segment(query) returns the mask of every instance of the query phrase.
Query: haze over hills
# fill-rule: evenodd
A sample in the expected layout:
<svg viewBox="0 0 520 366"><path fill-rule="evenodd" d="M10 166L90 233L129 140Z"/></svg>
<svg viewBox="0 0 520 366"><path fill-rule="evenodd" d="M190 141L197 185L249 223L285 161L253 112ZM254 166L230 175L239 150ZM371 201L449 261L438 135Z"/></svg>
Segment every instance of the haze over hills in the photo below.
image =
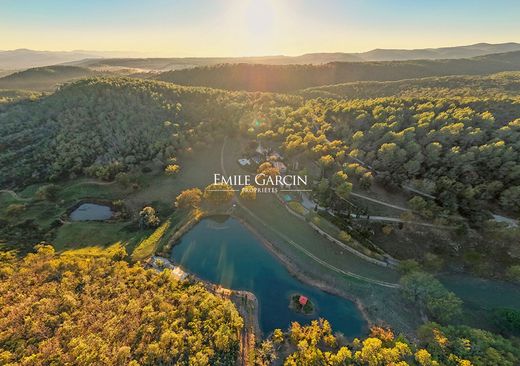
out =
<svg viewBox="0 0 520 366"><path fill-rule="evenodd" d="M36 67L47 66L90 58L117 57L134 57L139 54L136 52L115 52L93 51L78 50L74 51L44 51L25 49L12 50L0 51L0 69L7 70L18 70Z"/></svg>
<svg viewBox="0 0 520 366"><path fill-rule="evenodd" d="M435 76L462 75L478 75L494 73L504 71L520 71L520 51L487 55L464 59L424 60L361 62L336 62L318 65L253 65L244 63L240 64L228 64L170 71L159 74L157 79L183 85L211 87L232 90L288 92L315 86L336 84L357 81L388 81Z"/></svg>
<svg viewBox="0 0 520 366"><path fill-rule="evenodd" d="M176 58L137 58L95 59L84 60L69 63L73 65L98 68L121 67L161 71L175 70L202 66L206 66L229 63L266 64L266 65L315 64L323 64L333 62L354 62L411 60L423 59L427 60L464 58L504 52L520 51L520 43L489 44L485 43L474 44L476 45L409 50L387 49L377 49L361 53L346 53L342 52L328 53L311 53L298 56L270 56L248 57L214 57L202 58L198 57Z"/></svg>
<svg viewBox="0 0 520 366"><path fill-rule="evenodd" d="M53 66L33 68L8 75L0 78L0 89L19 89L41 91L53 90L57 84L63 83L69 81L86 77L100 76L107 73L96 72L87 68L72 66L55 65Z"/></svg>
<svg viewBox="0 0 520 366"><path fill-rule="evenodd" d="M367 52L355 53L336 52L332 53L311 53L298 56L285 56L281 55L252 57L162 57L142 58L140 53L132 52L76 51L65 52L45 51L38 51L23 49L8 51L0 51L0 69L15 70L65 63L71 65L98 68L129 67L139 69L164 71L226 63L246 63L279 65L294 64L319 64L333 62L393 61L402 60L431 59L449 59L473 57L490 54L516 51L520 51L520 43L509 43L495 44L481 43L465 46L434 48L408 50L404 49L375 49Z"/></svg>
<svg viewBox="0 0 520 366"><path fill-rule="evenodd" d="M447 59L466 58L480 56L490 54L511 52L520 50L520 44L512 42L499 44L479 43L474 45L451 47L416 49L409 50L395 49L375 49L358 55L365 61L393 61L404 60L427 59Z"/></svg>
<svg viewBox="0 0 520 366"><path fill-rule="evenodd" d="M184 68L160 73L146 71L150 68L174 66L165 59L111 59L102 61L109 65L121 65L101 67L84 67L65 65L58 65L28 69L0 78L0 89L23 89L37 91L51 91L59 84L80 78L104 75L120 76L124 75L140 78L153 78L182 85L201 86L233 90L292 92L302 89L338 84L367 81L384 82L408 79L457 75L481 75L507 71L520 71L520 51L507 53L486 55L465 59L424 60L361 62L336 62L316 65L306 64L302 65L292 64L251 64L247 63L210 65L198 67ZM339 95L357 94L359 86L340 86L334 90L309 90L306 95ZM383 89L394 90L396 85L387 85ZM371 84L369 88L371 93L378 88ZM475 81L476 85L480 85L481 81ZM488 87L497 89L493 84Z"/></svg>

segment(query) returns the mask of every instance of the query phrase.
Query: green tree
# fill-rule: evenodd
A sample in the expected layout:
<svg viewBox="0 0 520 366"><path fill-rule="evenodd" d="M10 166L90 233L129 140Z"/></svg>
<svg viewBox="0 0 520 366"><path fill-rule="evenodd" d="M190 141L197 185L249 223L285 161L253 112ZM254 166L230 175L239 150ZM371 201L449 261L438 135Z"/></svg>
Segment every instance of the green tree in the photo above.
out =
<svg viewBox="0 0 520 366"><path fill-rule="evenodd" d="M150 228L159 226L161 220L157 217L155 209L153 207L147 206L142 209L139 214L139 224L141 228Z"/></svg>
<svg viewBox="0 0 520 366"><path fill-rule="evenodd" d="M417 271L412 271L401 278L400 282L403 295L406 299L416 304L434 318L440 321L447 322L460 314L462 302L455 294L449 291L434 277L428 273Z"/></svg>

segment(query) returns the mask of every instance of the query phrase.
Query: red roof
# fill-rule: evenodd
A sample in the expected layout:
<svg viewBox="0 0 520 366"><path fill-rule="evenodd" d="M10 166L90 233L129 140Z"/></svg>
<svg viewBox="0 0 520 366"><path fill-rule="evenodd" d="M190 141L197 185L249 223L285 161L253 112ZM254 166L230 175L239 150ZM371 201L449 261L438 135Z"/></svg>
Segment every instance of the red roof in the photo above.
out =
<svg viewBox="0 0 520 366"><path fill-rule="evenodd" d="M300 295L299 299L299 303L302 305L306 305L308 301L308 298L302 295Z"/></svg>

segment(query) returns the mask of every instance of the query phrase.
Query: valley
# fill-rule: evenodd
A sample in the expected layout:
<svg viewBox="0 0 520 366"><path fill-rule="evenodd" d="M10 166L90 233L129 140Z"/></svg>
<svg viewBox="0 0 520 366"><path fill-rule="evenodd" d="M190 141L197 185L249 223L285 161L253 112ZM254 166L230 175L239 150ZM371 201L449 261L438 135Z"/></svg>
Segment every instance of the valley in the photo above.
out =
<svg viewBox="0 0 520 366"><path fill-rule="evenodd" d="M0 78L0 207L0 314L6 318L0 325L0 363L32 358L40 365L55 357L57 364L72 363L83 356L84 364L109 364L112 358L123 364L139 358L141 364L293 364L311 364L300 361L312 353L339 360L337 364L373 365L362 358L372 342L381 344L378 355L398 354L393 360L416 365L436 365L416 360L426 353L440 365L502 364L514 366L517 361L520 267L519 217L520 209L520 84L518 50L509 53L467 54L473 58L392 59L305 65L286 60L271 63L209 64L161 73L141 67L166 60L122 59L87 60L79 66L55 65L25 70ZM21 283L28 297L15 293L16 283ZM104 323L88 316L105 311ZM470 351L461 346L466 341L478 345ZM251 301L241 291L252 292L258 301ZM126 68L102 70L101 64ZM259 175L266 181L242 179ZM455 358L474 363L452 363ZM123 336L125 326L131 346ZM18 273L28 273L33 282Z"/></svg>

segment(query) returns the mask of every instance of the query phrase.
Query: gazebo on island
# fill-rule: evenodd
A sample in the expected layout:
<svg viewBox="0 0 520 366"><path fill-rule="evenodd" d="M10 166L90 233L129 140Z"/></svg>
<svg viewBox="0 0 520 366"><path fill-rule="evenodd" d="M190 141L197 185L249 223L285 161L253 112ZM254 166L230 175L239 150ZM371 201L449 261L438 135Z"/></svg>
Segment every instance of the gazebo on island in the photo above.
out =
<svg viewBox="0 0 520 366"><path fill-rule="evenodd" d="M299 294L293 294L291 297L291 302L290 300L289 308L296 312L301 313L307 315L314 313L315 309L315 308L313 304L309 299L309 298L303 295Z"/></svg>
<svg viewBox="0 0 520 366"><path fill-rule="evenodd" d="M304 306L308 303L308 298L302 295L300 295L298 300L300 305L303 307Z"/></svg>

